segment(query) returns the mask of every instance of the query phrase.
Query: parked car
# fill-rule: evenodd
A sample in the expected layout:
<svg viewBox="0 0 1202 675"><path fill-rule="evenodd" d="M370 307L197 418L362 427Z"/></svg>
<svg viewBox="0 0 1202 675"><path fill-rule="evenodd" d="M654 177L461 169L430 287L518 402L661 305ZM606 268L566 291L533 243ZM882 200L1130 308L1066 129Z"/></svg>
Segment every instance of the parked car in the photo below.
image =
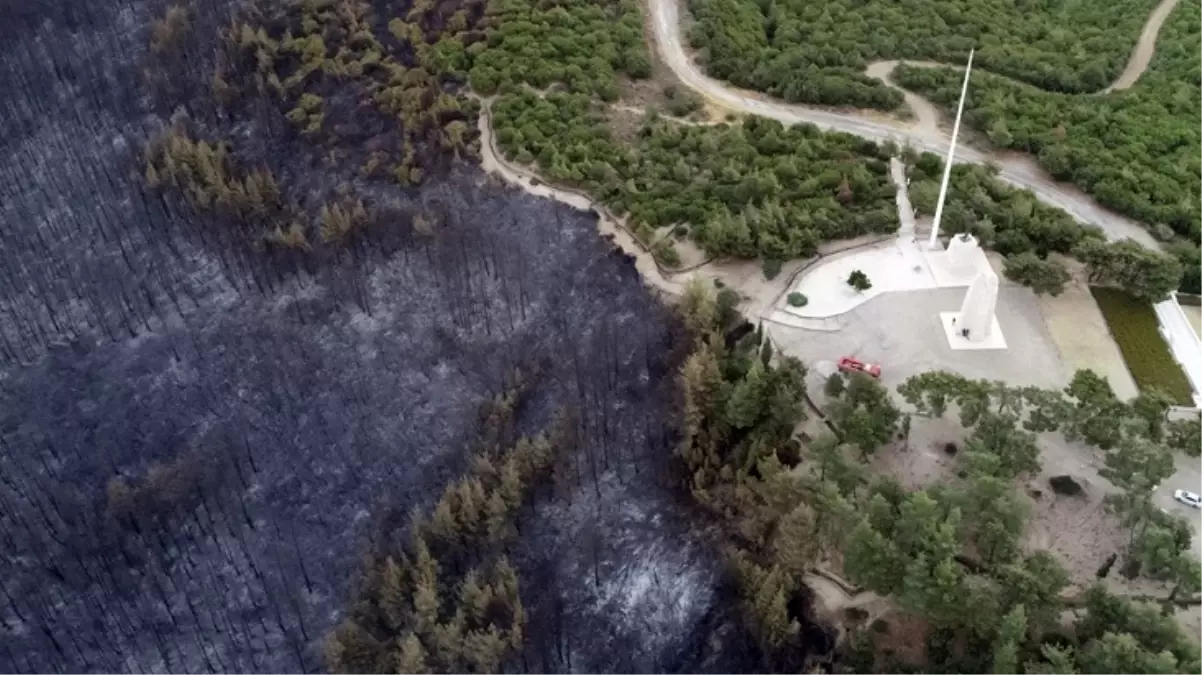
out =
<svg viewBox="0 0 1202 675"><path fill-rule="evenodd" d="M1202 496L1192 491L1180 490L1176 490L1174 493L1174 499L1181 503L1194 508L1202 508Z"/></svg>
<svg viewBox="0 0 1202 675"><path fill-rule="evenodd" d="M875 378L879 378L881 374L881 367L876 364L865 363L853 357L845 356L839 359L838 367L841 372L849 374L857 372L862 372Z"/></svg>

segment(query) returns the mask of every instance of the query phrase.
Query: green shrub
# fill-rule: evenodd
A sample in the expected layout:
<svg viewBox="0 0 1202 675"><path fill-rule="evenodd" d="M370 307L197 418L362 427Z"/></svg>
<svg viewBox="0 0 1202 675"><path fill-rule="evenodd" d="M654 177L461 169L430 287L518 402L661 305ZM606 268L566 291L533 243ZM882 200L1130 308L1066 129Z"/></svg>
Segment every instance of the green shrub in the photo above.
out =
<svg viewBox="0 0 1202 675"><path fill-rule="evenodd" d="M808 303L808 298L803 294L799 292L790 292L787 297L787 302L790 306L799 307L805 307Z"/></svg>
<svg viewBox="0 0 1202 675"><path fill-rule="evenodd" d="M782 263L780 260L771 258L766 258L762 260L762 271L765 278L770 281L774 279L780 274L782 267Z"/></svg>
<svg viewBox="0 0 1202 675"><path fill-rule="evenodd" d="M681 259L678 252L672 243L666 239L661 239L654 244L651 248L653 254L658 261L666 266L675 268L681 266Z"/></svg>
<svg viewBox="0 0 1202 675"><path fill-rule="evenodd" d="M1126 292L1116 289L1101 287L1091 287L1091 291L1120 349L1132 376L1141 391L1148 391L1158 388L1168 393L1179 405L1190 405L1192 401L1192 389L1183 371L1172 355L1167 344L1160 332L1156 315L1150 304L1136 299Z"/></svg>

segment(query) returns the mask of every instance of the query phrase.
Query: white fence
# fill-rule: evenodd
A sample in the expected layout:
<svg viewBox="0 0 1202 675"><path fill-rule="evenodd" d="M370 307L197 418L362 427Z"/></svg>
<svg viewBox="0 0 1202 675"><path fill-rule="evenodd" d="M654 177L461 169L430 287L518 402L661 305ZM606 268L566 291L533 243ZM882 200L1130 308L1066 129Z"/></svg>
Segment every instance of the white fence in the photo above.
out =
<svg viewBox="0 0 1202 675"><path fill-rule="evenodd" d="M1178 303L1175 294L1170 299L1154 305L1161 331L1174 357L1181 365L1192 387L1195 407L1202 407L1202 340L1194 331L1182 306Z"/></svg>

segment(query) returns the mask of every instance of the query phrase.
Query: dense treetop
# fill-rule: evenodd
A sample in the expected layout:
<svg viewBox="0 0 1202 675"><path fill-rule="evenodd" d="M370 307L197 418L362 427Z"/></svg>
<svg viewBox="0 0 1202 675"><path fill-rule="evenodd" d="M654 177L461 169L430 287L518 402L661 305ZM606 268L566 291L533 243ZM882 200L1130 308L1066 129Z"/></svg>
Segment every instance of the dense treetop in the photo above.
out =
<svg viewBox="0 0 1202 675"><path fill-rule="evenodd" d="M986 72L974 73L965 110L965 121L985 131L992 144L1033 153L1055 178L1080 184L1105 205L1147 223L1152 228L1163 224L1179 235L1196 242L1202 234L1197 185L1202 178L1202 140L1196 118L1202 102L1198 73L1202 70L1202 4L1188 0L1179 4L1162 28L1151 65L1132 89L1103 96L1072 96L1049 92ZM901 66L894 74L901 85L949 107L958 100L961 74L949 69L927 69Z"/></svg>
<svg viewBox="0 0 1202 675"><path fill-rule="evenodd" d="M966 107L966 122L985 132L995 146L1034 153L1054 177L1081 185L1104 205L1144 222L1163 238L1174 232L1195 242L1201 234L1197 186L1202 177L1197 111L1202 104L1198 76L1200 65L1200 4L1189 0L1178 5L1160 32L1151 66L1131 90L1096 96L1120 72L1155 1L1134 3L961 0L954 2L811 2L807 0L694 0L689 4L696 21L689 36L711 73L737 85L764 91L791 101L892 110L902 104L901 94L862 73L866 64L882 58L962 63L971 47L977 48L976 70ZM901 85L950 108L958 99L961 74L953 69L901 65L893 78Z"/></svg>
<svg viewBox="0 0 1202 675"><path fill-rule="evenodd" d="M1072 578L1052 554L1024 547L1023 534L1032 505L1023 488L1040 470L1039 435L1058 432L1093 445L1104 458L1102 474L1120 489L1105 502L1131 535L1123 555L1123 574L1166 582L1169 601L1198 591L1202 572L1189 546L1190 524L1155 508L1150 488L1173 472L1173 451L1190 449L1182 437L1197 433L1197 421L1165 424L1166 398L1148 393L1128 403L1117 400L1103 377L1081 370L1064 390L1019 387L942 372L925 372L906 381L898 390L911 412L902 412L880 382L862 375L833 375L826 385L827 414L837 432L811 440L793 437L791 430L803 418L804 364L774 355L771 341L759 330L730 331L732 301L725 290L715 295L695 280L686 289L679 308L696 342L679 375L685 405L678 454L684 465L684 483L701 504L712 510L729 537L730 573L738 589L745 628L766 672L809 672L798 599L806 574L838 558L849 580L890 599L920 620L910 639L922 640L922 662L900 662L873 643L876 630L851 629L845 672L1191 672L1198 669L1199 650L1168 615L1094 587L1083 594L1069 589ZM914 417L944 417L954 410L968 434L953 477L913 492L886 477L873 480L862 462L871 454L898 452ZM1082 607L1073 638L1057 639L1062 609Z"/></svg>
<svg viewBox="0 0 1202 675"><path fill-rule="evenodd" d="M620 213L629 213L633 227L659 228L684 223L692 226L695 240L712 255L785 259L812 255L821 241L892 231L897 224L885 153L876 145L845 134L822 133L809 126L786 127L775 121L753 118L735 125L694 126L648 117L632 145L616 142L605 126L603 113L587 95L559 93L544 96L522 90L493 104L498 142L506 154L523 163L535 162L547 178L583 187Z"/></svg>
<svg viewBox="0 0 1202 675"><path fill-rule="evenodd" d="M859 74L869 62L882 59L901 59L964 62L970 49L976 47L979 67L1052 91L1091 92L1104 88L1123 68L1147 15L1156 4L1156 0L1116 3L1099 0L1052 2L1041 0L973 0L889 2L790 0L691 0L690 7L697 21L689 36L714 74L742 86L752 87L795 101L891 108L900 103L900 97Z"/></svg>
<svg viewBox="0 0 1202 675"><path fill-rule="evenodd" d="M637 0L607 0L595 3L573 0L551 3L534 3L527 0L495 0L489 4L487 43L471 50L474 55L470 84L480 94L491 94L499 88L507 89L523 82L539 89L561 82L573 91L595 93L608 101L616 98L618 91L616 73L623 73L636 78L648 77L650 69Z"/></svg>
<svg viewBox="0 0 1202 675"><path fill-rule="evenodd" d="M821 241L895 229L896 224L884 153L879 147L849 135L824 134L811 127L789 127L757 118L740 125L694 126L647 115L632 138L618 138L612 123L615 115L630 115L604 105L619 95L619 77L642 79L651 74L639 5L630 1L591 4L570 0L550 8L522 0L502 0L489 7L490 28L486 42L474 48L470 83L481 94L499 93L491 108L500 150L519 163L533 165L550 180L583 188L621 215L630 215L629 223L643 243L652 244L658 228L682 226L711 255L784 259L811 255ZM671 112L688 115L700 103L682 92L665 91ZM662 262L672 263L675 251L656 250Z"/></svg>

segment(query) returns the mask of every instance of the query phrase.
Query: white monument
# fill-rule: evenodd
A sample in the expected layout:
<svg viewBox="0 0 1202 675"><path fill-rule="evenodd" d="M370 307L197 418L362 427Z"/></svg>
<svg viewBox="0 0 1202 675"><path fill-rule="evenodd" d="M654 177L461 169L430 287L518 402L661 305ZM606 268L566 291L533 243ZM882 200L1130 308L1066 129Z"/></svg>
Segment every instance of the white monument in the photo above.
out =
<svg viewBox="0 0 1202 675"><path fill-rule="evenodd" d="M975 49L970 51L967 63L955 120L948 153L946 158L944 171L932 224L932 228L927 247L935 251L939 245L938 238L939 230L951 171L953 164L954 156L969 79Z"/></svg>
<svg viewBox="0 0 1202 675"><path fill-rule="evenodd" d="M998 275L991 269L987 268L979 274L969 287L962 302L959 312L941 312L940 317L950 347L955 350L1006 349L1006 343L995 314L999 285Z"/></svg>
<svg viewBox="0 0 1202 675"><path fill-rule="evenodd" d="M943 286L959 285L972 278L959 312L941 312L940 317L950 347L955 350L1006 349L1006 344L995 314L999 283L997 275L989 264L976 238L966 233L953 237L946 251L940 249L938 236L950 178L975 49L968 56L960 97L929 239L927 257L938 285Z"/></svg>
<svg viewBox="0 0 1202 675"><path fill-rule="evenodd" d="M962 233L950 239L946 252L946 263L950 271L954 273L966 273L977 267L978 261L979 242L972 234Z"/></svg>

